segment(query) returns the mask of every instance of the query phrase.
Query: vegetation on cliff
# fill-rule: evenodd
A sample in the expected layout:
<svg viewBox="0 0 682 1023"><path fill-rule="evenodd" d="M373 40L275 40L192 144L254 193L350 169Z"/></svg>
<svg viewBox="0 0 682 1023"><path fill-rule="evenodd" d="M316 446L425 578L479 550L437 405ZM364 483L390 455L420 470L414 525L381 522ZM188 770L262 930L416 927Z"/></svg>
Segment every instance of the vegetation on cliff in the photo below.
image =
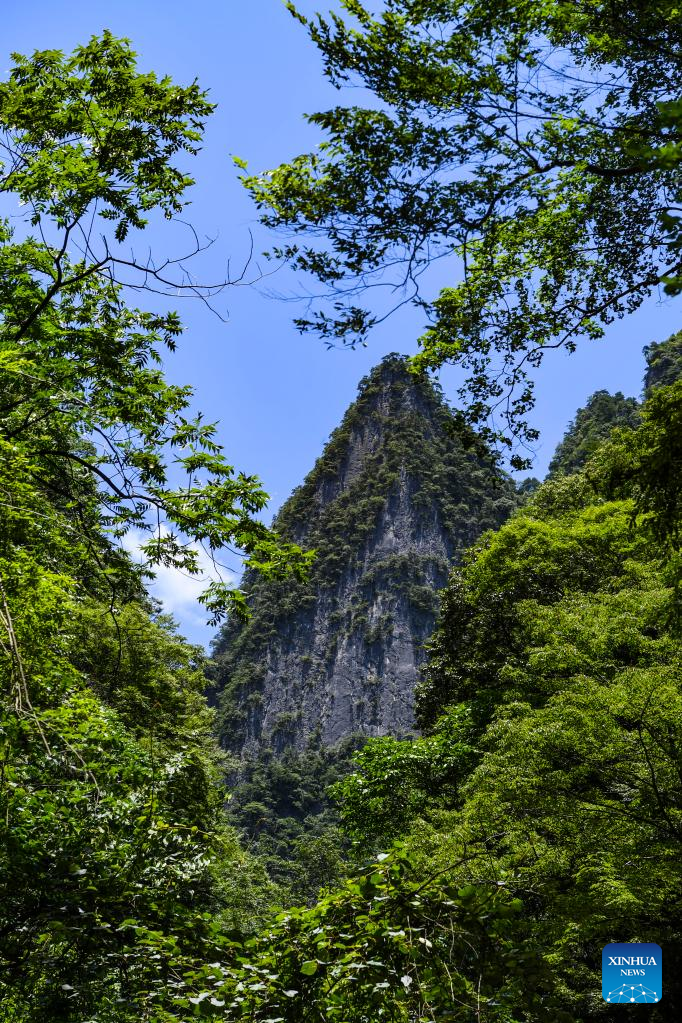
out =
<svg viewBox="0 0 682 1023"><path fill-rule="evenodd" d="M626 399L620 391L615 394L602 390L594 393L588 400L587 405L579 410L555 452L549 466L549 475L570 474L583 467L589 458L617 426L635 427L639 420L637 399L630 397Z"/></svg>
<svg viewBox="0 0 682 1023"><path fill-rule="evenodd" d="M682 332L678 332L665 341L648 345L645 349L647 364L647 369L644 382L645 394L650 395L655 387L671 385L682 378Z"/></svg>
<svg viewBox="0 0 682 1023"><path fill-rule="evenodd" d="M295 735L305 744L314 737L316 723L300 722L300 696L294 684L277 721L268 728L261 724L263 703L271 694L263 688L266 663L275 675L299 675L305 684L321 693L335 686L334 673L360 671L364 665L355 661L331 668L341 637L351 635L376 666L377 684L365 697L368 705L380 697L384 656L396 619L404 617L416 648L430 634L437 606L436 590L445 582L450 561L458 559L479 533L502 522L518 502L513 482L494 466L492 458L468 428L462 427L432 382L409 371L405 358L389 355L360 385L359 394L305 481L284 504L273 525L281 536L315 551L315 559L306 582L262 580L250 575L245 583L251 617L247 622L229 621L215 643L214 676L219 695L219 733L228 748L241 753L248 736L265 745L291 745ZM403 534L389 545L384 537L398 528L396 506L401 497L407 508ZM323 600L327 619L321 624L314 621ZM371 724L371 708L366 705L361 716L364 724ZM388 601L380 614L370 614L384 596ZM410 727L409 703L401 723ZM284 660L293 648L294 666Z"/></svg>

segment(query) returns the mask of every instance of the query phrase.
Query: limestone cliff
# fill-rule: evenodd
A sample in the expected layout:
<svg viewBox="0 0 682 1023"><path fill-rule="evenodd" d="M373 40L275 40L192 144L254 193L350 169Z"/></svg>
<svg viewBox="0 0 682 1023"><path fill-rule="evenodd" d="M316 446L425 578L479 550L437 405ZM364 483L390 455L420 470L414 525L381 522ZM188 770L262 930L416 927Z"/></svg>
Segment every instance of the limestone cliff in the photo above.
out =
<svg viewBox="0 0 682 1023"><path fill-rule="evenodd" d="M269 747L278 755L288 748L302 750L312 745L333 746L349 735L400 735L413 730L413 693L423 656L422 645L434 628L438 590L446 583L448 568L483 530L500 525L518 501L512 482L495 469L477 439L460 425L433 383L410 373L404 359L390 355L361 382L359 393L310 474L280 510L275 526L285 535L318 552L309 582L281 584L250 578L245 581L253 617L247 624L228 623L216 643L214 669L219 698L219 724L223 745L248 758Z"/></svg>

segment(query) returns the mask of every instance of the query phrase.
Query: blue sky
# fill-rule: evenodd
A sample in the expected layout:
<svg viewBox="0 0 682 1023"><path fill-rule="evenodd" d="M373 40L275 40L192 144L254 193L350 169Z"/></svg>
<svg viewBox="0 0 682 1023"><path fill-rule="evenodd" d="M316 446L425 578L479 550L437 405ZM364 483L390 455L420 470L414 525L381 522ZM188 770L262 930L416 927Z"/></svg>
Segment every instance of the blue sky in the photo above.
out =
<svg viewBox="0 0 682 1023"><path fill-rule="evenodd" d="M9 67L9 52L48 48L70 49L106 27L133 40L142 68L168 74L183 84L197 78L219 106L208 127L204 150L191 169L197 179L189 217L200 234L218 238L202 261L203 272L223 273L228 259L234 271L249 251L249 231L254 232L257 252L272 243L257 226L255 212L232 167L230 153L246 158L254 171L265 169L313 146L319 139L300 115L339 102L339 95L324 80L315 49L279 0L197 0L193 4L176 0L118 0L114 5L93 0L34 0L6 5L3 14L3 71ZM272 498L271 511L275 511L310 468L353 397L360 378L389 351L414 352L423 325L417 313L403 311L376 330L367 349L328 352L314 337L300 337L290 323L297 308L268 294L291 291L293 281L282 273L256 284L230 289L219 305L228 322L222 322L199 303L178 305L188 330L178 352L167 363L170 379L194 385L197 405L210 420L220 420L219 437L237 468L259 475ZM542 432L533 472L542 477L555 446L575 411L598 387L637 395L641 388L643 344L663 339L681 326L680 300L651 300L640 311L610 328L606 340L584 346L572 356L559 353L547 360L541 372L534 422ZM158 591L192 640L204 643L210 636L195 601L196 583L166 573L159 581ZM159 254L180 242L162 227L152 231L151 242ZM328 7L326 0L300 0L304 12ZM446 371L440 379L447 393L454 395L454 375Z"/></svg>

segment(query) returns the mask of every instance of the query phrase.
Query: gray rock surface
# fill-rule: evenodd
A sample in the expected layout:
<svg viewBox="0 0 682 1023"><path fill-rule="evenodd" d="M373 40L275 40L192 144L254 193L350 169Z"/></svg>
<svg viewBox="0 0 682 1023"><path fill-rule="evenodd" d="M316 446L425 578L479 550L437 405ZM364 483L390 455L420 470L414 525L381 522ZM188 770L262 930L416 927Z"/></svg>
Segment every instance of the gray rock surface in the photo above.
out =
<svg viewBox="0 0 682 1023"><path fill-rule="evenodd" d="M229 622L216 644L214 673L219 696L219 722L223 745L247 758L270 746L277 755L290 746L301 751L313 742L332 747L349 735L402 735L414 730L413 694L426 642L434 627L439 590L445 584L449 568L484 529L499 525L518 502L512 482L494 469L475 437L461 429L433 383L410 373L404 360L394 355L385 360L361 383L359 395L308 477L286 503L275 521L279 531L319 554L308 584L266 582L253 576L246 581L253 618L245 625Z"/></svg>

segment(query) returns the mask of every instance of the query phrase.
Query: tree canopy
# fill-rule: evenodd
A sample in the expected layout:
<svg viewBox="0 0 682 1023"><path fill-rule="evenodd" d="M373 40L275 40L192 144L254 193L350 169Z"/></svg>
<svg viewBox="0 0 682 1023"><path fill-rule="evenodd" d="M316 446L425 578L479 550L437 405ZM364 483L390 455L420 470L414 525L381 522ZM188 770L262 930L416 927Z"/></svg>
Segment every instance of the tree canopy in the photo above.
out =
<svg viewBox="0 0 682 1023"><path fill-rule="evenodd" d="M487 427L498 440L532 442L537 435L527 418L533 391L532 372L550 349L572 349L583 339L601 338L607 324L633 310L658 287L676 295L682 286L679 202L682 192L679 94L682 83L679 12L672 0L637 0L626 7L610 0L486 3L451 0L386 0L377 10L356 0L342 0L340 14L307 18L288 4L322 55L324 73L336 87L352 86L363 101L307 115L323 136L317 149L263 174L243 174L265 224L294 236L274 253L321 283L321 305L298 322L301 329L316 329L330 344L358 344L387 308L360 302L369 289L418 305L428 323L415 365L431 369L451 361L469 371L460 395L471 421ZM432 293L426 271L436 260L445 260L452 283Z"/></svg>
<svg viewBox="0 0 682 1023"><path fill-rule="evenodd" d="M449 581L418 700L424 736L411 742L372 738L357 758L357 772L337 785L343 823L362 850L373 853L398 839L419 876L450 870L479 891L496 884L521 901L533 937L530 944L551 968L552 982L545 987L571 1019L598 1020L596 956L608 941L656 941L678 957L681 938L678 862L680 834L680 645L666 551L653 540L645 517L633 527L633 505L624 485L616 500L603 467L633 435L623 429L621 438L603 446L583 471L546 482L524 508L497 532L487 534ZM662 1006L650 1006L653 1019L664 1020L679 1010L680 988L671 974ZM511 1018L542 1019L537 1008L530 1015ZM648 434L644 426L637 444L645 445Z"/></svg>

